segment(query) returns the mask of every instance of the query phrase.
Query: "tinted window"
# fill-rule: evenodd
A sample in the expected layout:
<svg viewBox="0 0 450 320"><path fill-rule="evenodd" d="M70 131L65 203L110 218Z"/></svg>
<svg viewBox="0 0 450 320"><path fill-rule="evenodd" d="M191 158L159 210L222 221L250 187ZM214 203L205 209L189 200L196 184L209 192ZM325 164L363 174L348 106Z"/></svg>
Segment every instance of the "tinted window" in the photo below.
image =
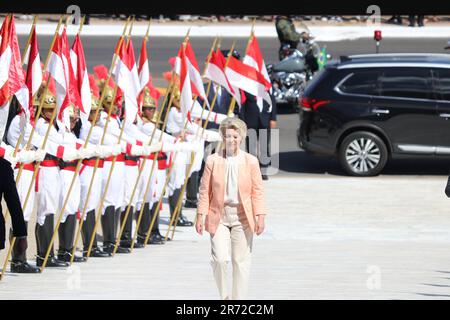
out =
<svg viewBox="0 0 450 320"><path fill-rule="evenodd" d="M382 72L379 79L380 83L380 95L385 96L410 98L427 99L432 99L431 80L431 75L430 70L418 68L407 68L403 69L388 69Z"/></svg>
<svg viewBox="0 0 450 320"><path fill-rule="evenodd" d="M372 95L376 95L376 87L378 72L371 71L369 72L355 72L339 86L340 90L345 93L355 94Z"/></svg>
<svg viewBox="0 0 450 320"><path fill-rule="evenodd" d="M438 71L438 75L439 79L437 85L437 90L439 95L439 99L443 100L447 100L450 101L450 69L439 69Z"/></svg>

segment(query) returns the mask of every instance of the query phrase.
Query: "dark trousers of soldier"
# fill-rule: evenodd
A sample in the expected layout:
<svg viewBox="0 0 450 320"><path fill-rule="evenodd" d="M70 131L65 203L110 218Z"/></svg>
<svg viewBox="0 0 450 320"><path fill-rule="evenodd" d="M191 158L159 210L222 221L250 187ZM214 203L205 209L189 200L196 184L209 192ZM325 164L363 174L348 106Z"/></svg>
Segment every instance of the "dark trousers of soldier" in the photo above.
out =
<svg viewBox="0 0 450 320"><path fill-rule="evenodd" d="M198 199L199 177L199 171L197 171L192 173L188 180L186 188L186 198L187 200L185 206L190 207L196 207Z"/></svg>
<svg viewBox="0 0 450 320"><path fill-rule="evenodd" d="M114 206L109 206L105 208L105 211L101 218L102 227L103 235L103 251L109 253L113 253L116 241L117 233L119 224L119 220L121 215L121 209L120 207L116 209ZM119 245L118 250L117 248L117 253L129 253L130 251L126 248L124 248Z"/></svg>
<svg viewBox="0 0 450 320"><path fill-rule="evenodd" d="M270 164L270 154L271 156L270 147L270 143L271 129L260 129L262 130L255 129L251 129L256 131L256 140L247 135L246 140L246 150L251 154L257 157L259 161L262 175L267 175L267 170Z"/></svg>
<svg viewBox="0 0 450 320"><path fill-rule="evenodd" d="M40 226L37 222L35 232L37 247L37 257L36 264L38 267L42 266L53 235L54 229L54 214L50 214L45 217L44 225ZM54 257L54 250L52 245L46 267L64 267L69 265L67 263L59 260Z"/></svg>
<svg viewBox="0 0 450 320"><path fill-rule="evenodd" d="M134 207L130 205L130 208L128 216L125 222L125 218L127 209L127 206L122 212L120 218L120 226L124 228L121 237L120 246L124 247L125 248L131 248L132 234L133 219L134 213ZM124 223L126 225L123 227Z"/></svg>
<svg viewBox="0 0 450 320"><path fill-rule="evenodd" d="M86 256L92 236L94 236L92 248L90 256L99 257L105 256L109 256L108 254L104 254L98 247L97 240L97 234L94 235L95 222L95 210L92 210L86 213L86 218L83 224L82 229L83 252L83 256Z"/></svg>
<svg viewBox="0 0 450 320"><path fill-rule="evenodd" d="M19 263L23 263L27 262L26 253L26 249L23 253L19 254L18 245L18 241L16 241L11 253L11 264ZM10 231L10 235L9 239L11 242L13 235L13 231L11 227ZM25 221L26 228L28 229L28 222Z"/></svg>
<svg viewBox="0 0 450 320"><path fill-rule="evenodd" d="M150 203L145 203L138 232L138 237L137 242L143 245L148 234L148 230L157 208L159 202L155 202L150 210ZM161 236L159 230L159 211L158 214L153 225L149 239L147 244L161 244Z"/></svg>
<svg viewBox="0 0 450 320"><path fill-rule="evenodd" d="M174 212L177 205L178 200L181 194L181 188L179 188L175 190L174 191L172 195L173 196L169 196L169 203L171 219L172 219L173 215ZM194 224L182 215L182 208L183 206L181 204L180 209L178 216L178 221L174 221L174 225L179 226L191 226Z"/></svg>
<svg viewBox="0 0 450 320"><path fill-rule="evenodd" d="M67 216L65 222L60 224L58 231L59 237L59 243L58 258L59 260L69 262L71 259L72 252L76 227L76 214L72 214ZM81 262L85 261L85 259L75 256L74 262Z"/></svg>

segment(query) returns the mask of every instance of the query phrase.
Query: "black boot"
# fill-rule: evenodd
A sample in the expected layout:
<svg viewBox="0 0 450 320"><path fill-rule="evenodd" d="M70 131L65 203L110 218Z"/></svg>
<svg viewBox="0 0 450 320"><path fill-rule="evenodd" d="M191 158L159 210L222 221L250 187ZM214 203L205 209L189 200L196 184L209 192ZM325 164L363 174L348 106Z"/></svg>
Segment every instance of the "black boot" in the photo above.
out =
<svg viewBox="0 0 450 320"><path fill-rule="evenodd" d="M172 219L177 203L178 200L181 194L181 189L175 189L173 193L169 198L169 203L171 219ZM180 211L178 217L178 221L175 222L177 226L193 226L193 223L187 219L187 218L182 215L182 209L180 206Z"/></svg>
<svg viewBox="0 0 450 320"><path fill-rule="evenodd" d="M151 222L151 216L150 207L148 202L147 201L144 205L143 209L140 223L138 231L137 242L143 245L145 242Z"/></svg>
<svg viewBox="0 0 450 320"><path fill-rule="evenodd" d="M59 235L59 242L58 259L62 261L69 262L71 261L71 257L72 255L74 238L75 234L76 220L76 215L74 214L72 215L68 215L65 222L60 224L58 231ZM87 260L83 257L75 256L73 262L84 262Z"/></svg>
<svg viewBox="0 0 450 320"><path fill-rule="evenodd" d="M123 227L123 230L120 241L120 246L123 247L130 248L131 246L131 241L132 225L132 221L133 207L130 206L130 209L126 220L125 222L125 218L126 212L128 207L125 207L125 210L121 212L120 219L120 225L119 232Z"/></svg>
<svg viewBox="0 0 450 320"><path fill-rule="evenodd" d="M36 261L36 265L40 267L42 266L45 258L45 256L50 244L54 229L54 214L49 214L51 215L46 215L43 227L38 224L36 226L36 235L38 247L38 253ZM45 267L68 267L68 263L59 260L54 257L53 246L52 245L48 259Z"/></svg>
<svg viewBox="0 0 450 320"><path fill-rule="evenodd" d="M103 236L103 251L112 254L115 242L114 243L115 235L114 231L115 227L115 210L114 206L108 206L107 208L106 206L104 213L101 217L101 221Z"/></svg>
<svg viewBox="0 0 450 320"><path fill-rule="evenodd" d="M12 250L12 259L11 263L10 270L13 273L39 273L40 269L31 265L27 263L26 255L26 251L22 252L24 253L19 254L18 246L18 242L16 241L15 240L15 244ZM13 234L12 229L10 229L10 241L12 240L12 236ZM26 226L27 229L28 227L28 222L25 222Z"/></svg>
<svg viewBox="0 0 450 320"><path fill-rule="evenodd" d="M160 235L159 228L159 211L156 217L152 228L150 237L148 243L151 244L164 244L165 242L164 238ZM155 203L152 207L151 214L151 218L152 220L156 212L157 207L157 203Z"/></svg>
<svg viewBox="0 0 450 320"><path fill-rule="evenodd" d="M87 256L87 252L89 248L89 243L91 239L94 232L95 222L95 210L91 210L86 215L86 219L83 224L82 229L83 247L83 256L85 257ZM110 257L111 254L104 252L98 247L97 242L97 235L95 234L91 251L89 257Z"/></svg>
<svg viewBox="0 0 450 320"><path fill-rule="evenodd" d="M192 173L188 180L186 187L186 201L184 205L184 207L189 208L197 208L197 196L199 185L198 179L199 173L198 171Z"/></svg>

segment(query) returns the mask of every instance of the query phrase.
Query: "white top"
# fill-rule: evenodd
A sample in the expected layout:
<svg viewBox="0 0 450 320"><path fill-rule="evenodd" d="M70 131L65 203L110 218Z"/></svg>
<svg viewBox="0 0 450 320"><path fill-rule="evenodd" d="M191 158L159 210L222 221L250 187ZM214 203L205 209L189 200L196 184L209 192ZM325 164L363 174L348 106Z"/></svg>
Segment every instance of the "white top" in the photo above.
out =
<svg viewBox="0 0 450 320"><path fill-rule="evenodd" d="M226 164L225 171L225 191L224 204L234 206L239 204L238 189L238 170L237 155L233 156L229 156L227 155L225 159Z"/></svg>

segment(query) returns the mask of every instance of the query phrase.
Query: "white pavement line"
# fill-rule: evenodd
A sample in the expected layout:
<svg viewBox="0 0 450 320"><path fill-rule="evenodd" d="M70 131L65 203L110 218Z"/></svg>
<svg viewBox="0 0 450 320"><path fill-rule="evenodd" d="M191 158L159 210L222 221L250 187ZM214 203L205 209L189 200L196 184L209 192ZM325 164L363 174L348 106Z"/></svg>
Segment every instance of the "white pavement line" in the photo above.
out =
<svg viewBox="0 0 450 320"><path fill-rule="evenodd" d="M379 27L369 26L314 26L308 27L317 41L330 41L352 40L362 38L372 38L375 29L381 30L383 38L445 38L450 39L450 26L430 26L419 28L413 28L405 26L385 26L383 25ZM251 25L231 25L221 24L199 25L187 24L185 25L152 25L150 33L152 37L182 37L190 29L190 37L213 37L217 36L239 38L246 38L250 35ZM87 25L83 27L83 35L88 36L119 36L123 30L123 25L119 24L113 24L111 25ZM276 38L277 34L274 26L269 25L260 26L256 25L255 30L256 37L261 37ZM53 35L56 27L56 23L46 23L44 24L37 24L37 31L38 35ZM31 24L26 24L18 23L16 27L18 35L29 35ZM147 29L147 25L137 25L133 27L132 35L137 36L144 36ZM67 31L69 35L75 35L78 30L78 26L73 25L69 25Z"/></svg>

